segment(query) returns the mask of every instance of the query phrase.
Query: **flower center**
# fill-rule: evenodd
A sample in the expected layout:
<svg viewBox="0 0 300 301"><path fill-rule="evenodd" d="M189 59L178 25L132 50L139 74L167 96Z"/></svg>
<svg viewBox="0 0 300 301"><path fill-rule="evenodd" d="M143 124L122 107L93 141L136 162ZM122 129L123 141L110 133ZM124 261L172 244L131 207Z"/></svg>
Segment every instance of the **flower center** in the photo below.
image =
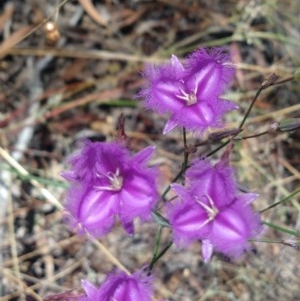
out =
<svg viewBox="0 0 300 301"><path fill-rule="evenodd" d="M201 228L203 227L215 219L219 212L218 208L216 207L213 200L209 195L205 195L205 196L208 200L208 204L204 203L197 198L196 201L206 212L208 217L202 224L200 227Z"/></svg>
<svg viewBox="0 0 300 301"><path fill-rule="evenodd" d="M115 173L111 172L109 172L103 175L109 180L110 185L106 186L96 186L95 188L100 190L111 191L118 191L122 189L123 183L123 177L124 176L120 175L120 171L119 168L117 168Z"/></svg>
<svg viewBox="0 0 300 301"><path fill-rule="evenodd" d="M179 88L179 89L181 93L180 95L176 95L178 98L185 101L187 106L190 106L197 103L197 88L198 90L197 84L195 88L195 89L189 93L187 93L181 88Z"/></svg>

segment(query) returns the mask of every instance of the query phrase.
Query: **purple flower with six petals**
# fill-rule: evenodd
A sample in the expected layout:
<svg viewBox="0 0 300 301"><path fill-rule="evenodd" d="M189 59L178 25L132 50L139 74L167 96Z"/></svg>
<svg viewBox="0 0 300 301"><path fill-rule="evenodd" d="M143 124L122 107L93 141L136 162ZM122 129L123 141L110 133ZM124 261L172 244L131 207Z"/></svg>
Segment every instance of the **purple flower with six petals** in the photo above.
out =
<svg viewBox="0 0 300 301"><path fill-rule="evenodd" d="M173 233L175 243L178 244L182 241L186 245L194 240L202 240L202 251L203 257L206 262L210 260L213 250L220 252L231 257L238 257L249 248L248 240L258 235L261 229L259 216L251 208L250 203L256 199L257 195L253 193L240 193L237 188L233 170L228 164L227 159L223 158L214 167L206 160L196 159L186 173L187 188L177 184L173 184L172 187L178 195L177 200L168 206L167 211L169 220Z"/></svg>
<svg viewBox="0 0 300 301"><path fill-rule="evenodd" d="M129 234L133 234L133 219L138 217L145 221L151 217L151 212L158 199L158 195L155 182L158 173L156 168L148 168L147 163L156 148L148 147L131 157L128 149L115 142L107 143L86 141L82 149L69 158L72 169L63 173L63 175L71 184L67 197L66 210L70 215L69 222L73 228L77 228L79 233L83 233L86 231L96 237L102 236L111 230L117 217L119 218L124 228Z"/></svg>
<svg viewBox="0 0 300 301"><path fill-rule="evenodd" d="M222 48L215 48L210 51L201 48L188 57L183 66L175 55L173 55L170 62L161 66L157 66L150 64L146 66L144 76L148 82L148 86L141 91L139 96L145 99L144 104L147 109L152 109L161 114L170 113L170 118L164 128L163 134L167 133L178 126L182 126L189 130L203 132L210 128L219 128L223 126L222 119L225 113L232 110L237 109L237 105L220 97L232 79L234 74L234 69L232 65L229 61L229 55L225 53Z"/></svg>

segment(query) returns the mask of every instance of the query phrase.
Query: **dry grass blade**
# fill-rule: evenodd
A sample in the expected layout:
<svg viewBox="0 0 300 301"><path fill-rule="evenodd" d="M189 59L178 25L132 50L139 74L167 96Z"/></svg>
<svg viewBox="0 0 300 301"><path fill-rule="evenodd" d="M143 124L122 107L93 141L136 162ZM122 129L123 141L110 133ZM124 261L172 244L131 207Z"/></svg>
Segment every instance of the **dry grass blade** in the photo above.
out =
<svg viewBox="0 0 300 301"><path fill-rule="evenodd" d="M116 52L101 50L94 50L88 49L84 50L63 48L64 49L49 48L45 49L41 48L23 48L12 48L7 50L7 54L13 55L30 56L45 56L50 55L55 57L76 58L86 59L101 60L111 60L131 62L141 62L158 63L165 62L166 59L158 57L151 57L153 56L148 57L137 55L133 55L120 52Z"/></svg>
<svg viewBox="0 0 300 301"><path fill-rule="evenodd" d="M84 97L77 99L74 100L69 103L63 105L58 108L54 109L50 111L45 114L42 119L48 119L57 116L62 113L68 111L77 107L85 105L93 101L98 102L107 102L108 99L115 99L121 96L122 89L115 89L114 90L106 91L102 91L95 93L89 94Z"/></svg>
<svg viewBox="0 0 300 301"><path fill-rule="evenodd" d="M13 263L13 269L16 276L15 279L21 279L20 276L20 270L18 257L17 250L17 245L15 233L14 224L14 216L13 205L11 197L11 195L9 195L8 206L8 216L9 234L11 247L11 251ZM20 298L21 300L25 300L24 292L20 291ZM23 284L22 287L23 289Z"/></svg>
<svg viewBox="0 0 300 301"><path fill-rule="evenodd" d="M1 43L0 48L0 59L4 57L8 54L10 48L14 47L16 45L24 39L24 36L26 36L30 33L32 32L33 26L24 26L22 27L16 31L9 37L3 42Z"/></svg>
<svg viewBox="0 0 300 301"><path fill-rule="evenodd" d="M26 299L22 297L22 293L25 292L33 298L33 300L39 301L43 301L43 299L36 293L35 293L33 288L32 287L28 287L20 278L18 275L14 275L13 273L8 271L9 270L4 270L4 273L6 277L7 277L14 283L19 287L21 287L20 291L17 292L8 296L0 297L0 301L8 301L16 297L20 297L20 300L24 300Z"/></svg>
<svg viewBox="0 0 300 301"><path fill-rule="evenodd" d="M10 165L19 172L20 175L25 176L30 176L30 173L20 164L12 157L11 157L9 153L1 147L0 148L0 156ZM34 179L29 180L32 184L32 185L39 189L41 193L45 198L45 199L51 203L56 207L60 209L62 209L62 205L60 203L51 192L44 187L38 182Z"/></svg>
<svg viewBox="0 0 300 301"><path fill-rule="evenodd" d="M1 34L5 26L6 22L10 20L12 16L14 11L14 6L11 2L7 4L2 15L0 15L0 32Z"/></svg>
<svg viewBox="0 0 300 301"><path fill-rule="evenodd" d="M112 254L103 244L91 236L89 235L87 235L89 239L111 262L121 270L130 275L130 273L126 267L115 257Z"/></svg>
<svg viewBox="0 0 300 301"><path fill-rule="evenodd" d="M48 246L49 245L45 245L33 251L20 256L18 256L18 262L20 263L24 261L28 260L39 255L48 254L56 248L61 247L59 248L64 247L70 245L79 241L81 242L82 238L81 238L76 235L73 236L58 242L54 245ZM14 261L12 260L7 260L3 266L7 268L14 264Z"/></svg>
<svg viewBox="0 0 300 301"><path fill-rule="evenodd" d="M90 0L78 0L78 2L82 5L83 9L87 12L94 21L103 26L107 26L107 22L103 16L99 13L93 4Z"/></svg>

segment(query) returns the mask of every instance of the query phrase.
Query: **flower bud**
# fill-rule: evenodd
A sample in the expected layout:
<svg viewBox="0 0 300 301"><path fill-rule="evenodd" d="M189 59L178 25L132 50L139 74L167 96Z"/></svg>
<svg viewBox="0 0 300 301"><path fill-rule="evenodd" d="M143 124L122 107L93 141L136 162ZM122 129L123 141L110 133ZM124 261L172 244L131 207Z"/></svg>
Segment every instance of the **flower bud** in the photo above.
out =
<svg viewBox="0 0 300 301"><path fill-rule="evenodd" d="M280 120L279 126L279 130L283 132L286 132L295 130L299 128L300 128L300 118L287 118L289 119L285 119L281 121Z"/></svg>

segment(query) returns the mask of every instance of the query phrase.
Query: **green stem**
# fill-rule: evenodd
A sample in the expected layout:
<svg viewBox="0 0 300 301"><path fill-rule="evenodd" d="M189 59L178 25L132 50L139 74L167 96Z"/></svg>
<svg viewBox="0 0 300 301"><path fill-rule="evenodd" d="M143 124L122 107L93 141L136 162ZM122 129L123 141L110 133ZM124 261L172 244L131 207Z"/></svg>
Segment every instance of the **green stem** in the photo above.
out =
<svg viewBox="0 0 300 301"><path fill-rule="evenodd" d="M282 227L278 225L264 221L261 223L271 228L279 231L282 232L292 235L296 237L300 237L300 233L297 231L292 230L287 228Z"/></svg>
<svg viewBox="0 0 300 301"><path fill-rule="evenodd" d="M184 160L181 168L177 175L175 176L171 182L172 183L177 182L183 175L185 171L188 167L188 160L189 154L187 151L187 146L186 131L184 127L183 129L183 139L185 151L184 152ZM171 187L169 184L166 189L164 191L161 196L161 199L164 200L168 192L170 191Z"/></svg>
<svg viewBox="0 0 300 301"><path fill-rule="evenodd" d="M232 139L233 138L226 140L226 141L216 148L209 153L205 156L207 158L211 156L215 153L217 152L228 144L229 144Z"/></svg>
<svg viewBox="0 0 300 301"><path fill-rule="evenodd" d="M155 262L157 256L160 243L161 238L162 228L160 225L156 234L154 250L153 251L153 255L151 261L149 265L149 269L151 270Z"/></svg>
<svg viewBox="0 0 300 301"><path fill-rule="evenodd" d="M256 242L269 243L280 244L291 247L297 250L299 250L300 248L300 241L294 240L277 240L261 239L255 240L257 239L250 239L249 242Z"/></svg>
<svg viewBox="0 0 300 301"><path fill-rule="evenodd" d="M263 86L259 86L261 87L259 88L251 102L250 107L249 105L248 109L245 114L244 117L239 126L239 129L243 129L242 128L248 117L258 97L263 90L264 88Z"/></svg>
<svg viewBox="0 0 300 301"><path fill-rule="evenodd" d="M296 78L294 76L290 76L292 77L289 77L280 81L272 82L273 81L266 82L268 83L263 82L257 91L248 108L238 128L239 128L241 131L251 111L261 92L271 86L282 84L291 81L292 81ZM229 139L225 141L225 142L215 149L208 154L207 153L206 157L210 157L212 155L217 152L224 147L238 135L238 133L234 135Z"/></svg>
<svg viewBox="0 0 300 301"><path fill-rule="evenodd" d="M182 166L182 170L186 171L185 170L187 169L188 163L189 154L188 150L186 134L186 130L183 126L183 134L184 150L184 158ZM184 185L184 179L182 184Z"/></svg>
<svg viewBox="0 0 300 301"><path fill-rule="evenodd" d="M153 210L152 213L153 218L157 223L159 226L166 227L170 227L169 221L162 215L157 211L159 210Z"/></svg>
<svg viewBox="0 0 300 301"><path fill-rule="evenodd" d="M157 256L152 258L151 263L149 265L149 272L151 271L156 263L168 250L171 247L173 243L172 241L168 243L165 247Z"/></svg>
<svg viewBox="0 0 300 301"><path fill-rule="evenodd" d="M295 76L291 76L285 79L283 79L272 84L270 86L278 85L289 82L295 80Z"/></svg>
<svg viewBox="0 0 300 301"><path fill-rule="evenodd" d="M185 169L183 165L181 169L178 173L173 179L171 182L172 183L176 182L184 173L186 168ZM161 199L164 200L166 195L170 190L171 189L171 185L168 185L168 186L165 190L161 196Z"/></svg>
<svg viewBox="0 0 300 301"><path fill-rule="evenodd" d="M255 242L270 243L280 243L283 241L281 240L277 240L261 239L250 239L247 241L251 242Z"/></svg>
<svg viewBox="0 0 300 301"><path fill-rule="evenodd" d="M273 204L269 206L264 209L260 210L260 213L262 213L272 208L291 199L300 192L300 188L298 188L295 190L286 197L279 201L274 203Z"/></svg>
<svg viewBox="0 0 300 301"><path fill-rule="evenodd" d="M267 134L269 134L269 131L265 131L255 134L247 136L237 137L236 137L232 140L244 140L257 137Z"/></svg>

